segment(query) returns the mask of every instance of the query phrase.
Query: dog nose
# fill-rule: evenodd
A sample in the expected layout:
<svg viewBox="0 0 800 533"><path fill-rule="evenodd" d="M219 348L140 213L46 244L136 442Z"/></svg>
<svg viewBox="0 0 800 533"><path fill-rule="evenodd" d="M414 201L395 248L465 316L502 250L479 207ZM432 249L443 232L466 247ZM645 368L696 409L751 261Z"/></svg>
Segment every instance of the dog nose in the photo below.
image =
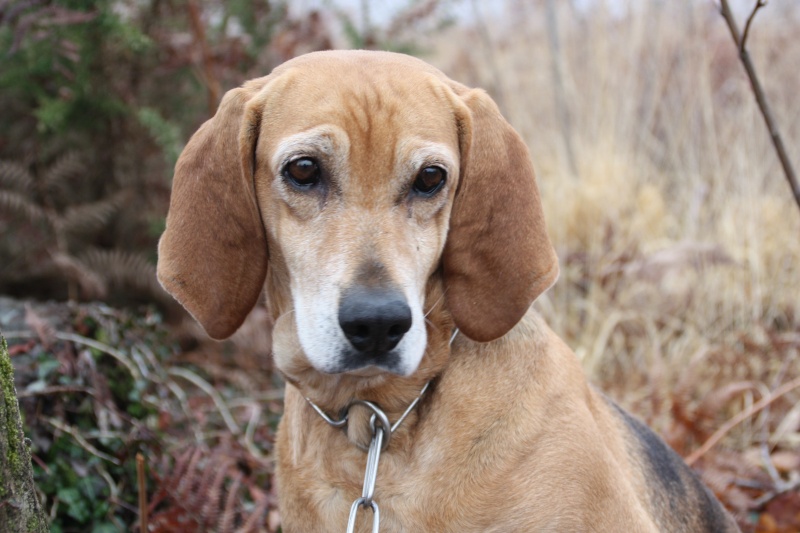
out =
<svg viewBox="0 0 800 533"><path fill-rule="evenodd" d="M368 288L356 288L347 292L340 302L338 319L340 326L346 337L356 350L372 357L380 356L394 348L410 328L412 323L411 311L403 295L395 290Z"/></svg>

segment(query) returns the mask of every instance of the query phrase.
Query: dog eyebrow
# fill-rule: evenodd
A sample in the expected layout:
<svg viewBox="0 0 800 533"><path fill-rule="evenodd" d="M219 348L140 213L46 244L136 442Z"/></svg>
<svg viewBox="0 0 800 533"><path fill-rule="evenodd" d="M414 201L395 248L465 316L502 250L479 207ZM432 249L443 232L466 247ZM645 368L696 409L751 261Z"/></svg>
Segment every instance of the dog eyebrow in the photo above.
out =
<svg viewBox="0 0 800 533"><path fill-rule="evenodd" d="M280 141L271 160L271 167L276 173L294 156L320 154L318 155L333 156L337 154L344 158L349 151L349 139L346 133L338 127L331 125L323 125L287 137Z"/></svg>
<svg viewBox="0 0 800 533"><path fill-rule="evenodd" d="M442 143L428 141L418 138L413 138L405 140L398 144L397 153L397 160L402 162L406 169L415 172L425 166L434 165L439 165L451 172L458 169L458 159L450 147Z"/></svg>

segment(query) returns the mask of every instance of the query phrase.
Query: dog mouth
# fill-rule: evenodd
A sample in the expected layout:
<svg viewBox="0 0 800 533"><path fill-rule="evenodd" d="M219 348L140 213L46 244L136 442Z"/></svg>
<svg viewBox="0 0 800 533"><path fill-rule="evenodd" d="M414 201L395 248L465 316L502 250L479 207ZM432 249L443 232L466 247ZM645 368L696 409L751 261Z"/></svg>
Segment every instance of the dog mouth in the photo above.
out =
<svg viewBox="0 0 800 533"><path fill-rule="evenodd" d="M373 351L367 352L353 348L348 346L340 351L338 359L338 369L331 373L347 373L351 375L357 375L372 376L384 373L389 373L399 375L406 375L406 371L399 350L395 349L387 351Z"/></svg>
<svg viewBox="0 0 800 533"><path fill-rule="evenodd" d="M364 378L371 378L386 375L387 371L379 367L372 365L363 367L352 370L345 371L343 373L353 377ZM388 372L393 374L395 372Z"/></svg>

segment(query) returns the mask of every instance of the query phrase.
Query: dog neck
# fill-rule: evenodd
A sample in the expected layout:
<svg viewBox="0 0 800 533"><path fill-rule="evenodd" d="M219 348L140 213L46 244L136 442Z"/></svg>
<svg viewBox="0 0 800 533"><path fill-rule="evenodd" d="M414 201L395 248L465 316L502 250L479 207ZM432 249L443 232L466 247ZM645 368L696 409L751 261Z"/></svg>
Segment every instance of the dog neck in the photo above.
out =
<svg viewBox="0 0 800 533"><path fill-rule="evenodd" d="M394 432L404 421L420 401L425 393L431 386L433 380L425 383L417 396L409 404L403 412L395 421L391 421L381 407L375 403L368 400L355 399L340 411L339 417L329 415L312 400L306 396L305 399L310 407L327 423L333 428L345 430L353 443L364 449L363 431L350 430L357 422L365 422L363 408L367 408L369 419L369 425L373 441L370 446L374 444L377 428L382 427L386 445ZM447 347L451 346L458 332L456 328L451 336Z"/></svg>

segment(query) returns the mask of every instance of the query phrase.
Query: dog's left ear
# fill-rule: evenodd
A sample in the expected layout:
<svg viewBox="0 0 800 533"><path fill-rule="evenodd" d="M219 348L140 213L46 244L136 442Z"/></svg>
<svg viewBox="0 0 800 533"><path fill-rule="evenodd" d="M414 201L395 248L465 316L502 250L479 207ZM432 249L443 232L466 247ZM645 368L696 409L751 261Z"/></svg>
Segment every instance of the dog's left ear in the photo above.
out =
<svg viewBox="0 0 800 533"><path fill-rule="evenodd" d="M214 117L207 121L191 138L177 161L165 231L159 243L158 280L193 316L213 339L222 339L234 334L256 302L264 283L268 260L266 238L255 196L253 178L254 148L259 128L260 108L252 103L270 78L265 76L226 93Z"/></svg>
<svg viewBox="0 0 800 533"><path fill-rule="evenodd" d="M547 234L540 198L529 153L522 139L504 118L491 98L483 90L470 90L455 84L454 89L468 109L459 121L462 157L460 180L450 218L450 227L443 255L443 266L447 303L457 326L468 337L481 343L502 337L520 320L535 299L555 282L559 272L557 257Z"/></svg>

